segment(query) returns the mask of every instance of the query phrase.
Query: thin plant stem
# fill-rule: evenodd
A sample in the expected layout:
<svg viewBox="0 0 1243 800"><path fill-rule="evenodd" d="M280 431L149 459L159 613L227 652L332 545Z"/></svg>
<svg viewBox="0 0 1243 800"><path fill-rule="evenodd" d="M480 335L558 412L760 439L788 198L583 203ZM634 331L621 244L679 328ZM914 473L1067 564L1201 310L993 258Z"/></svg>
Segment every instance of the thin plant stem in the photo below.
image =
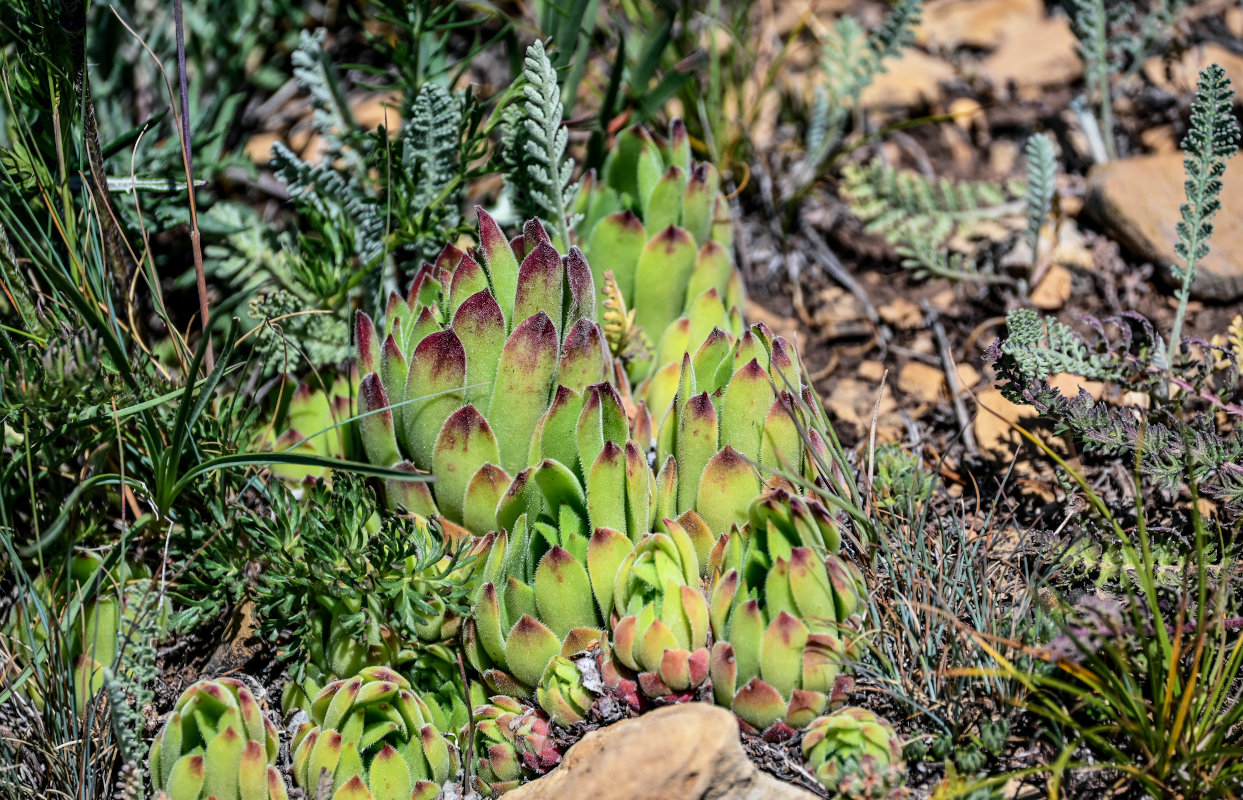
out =
<svg viewBox="0 0 1243 800"><path fill-rule="evenodd" d="M190 124L185 46L185 36L182 0L174 0L174 15L175 21L179 90L181 110L181 147L186 178L190 217L190 236L196 276L202 331L202 335L208 339L205 357L205 370L208 374L213 370L214 360L209 330L209 311L200 236L197 219Z"/></svg>

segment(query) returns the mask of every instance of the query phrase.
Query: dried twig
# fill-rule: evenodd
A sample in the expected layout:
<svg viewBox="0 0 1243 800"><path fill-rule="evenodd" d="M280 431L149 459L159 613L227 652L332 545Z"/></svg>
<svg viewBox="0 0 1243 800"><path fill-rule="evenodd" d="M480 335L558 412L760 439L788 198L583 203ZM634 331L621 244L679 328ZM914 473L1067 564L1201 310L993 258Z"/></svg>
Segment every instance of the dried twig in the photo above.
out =
<svg viewBox="0 0 1243 800"><path fill-rule="evenodd" d="M928 303L924 301L925 324L931 327L936 340L950 396L963 440L969 451L974 452L977 446L965 405L961 397L955 362L950 349L947 334L938 314Z"/></svg>

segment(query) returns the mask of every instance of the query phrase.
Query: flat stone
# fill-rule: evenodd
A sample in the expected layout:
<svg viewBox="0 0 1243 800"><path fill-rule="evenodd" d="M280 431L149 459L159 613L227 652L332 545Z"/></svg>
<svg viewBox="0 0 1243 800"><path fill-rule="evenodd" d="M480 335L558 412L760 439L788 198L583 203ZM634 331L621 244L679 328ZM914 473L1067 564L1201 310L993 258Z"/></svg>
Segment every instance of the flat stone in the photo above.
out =
<svg viewBox="0 0 1243 800"><path fill-rule="evenodd" d="M1050 311L1060 309L1071 296L1072 284L1072 275L1070 271L1059 264L1054 264L1049 269L1039 283L1032 291L1030 297L1032 304L1040 309Z"/></svg>
<svg viewBox="0 0 1243 800"><path fill-rule="evenodd" d="M877 76L861 95L860 102L864 107L874 109L897 108L907 108L935 103L941 97L941 84L955 76L955 70L949 63L914 48L908 48L898 60L887 63L885 72Z"/></svg>
<svg viewBox="0 0 1243 800"><path fill-rule="evenodd" d="M1179 59L1167 62L1163 56L1154 56L1145 61L1142 67L1143 74L1157 87L1181 96L1194 92L1200 71L1215 63L1220 65L1236 90L1243 81L1243 55L1238 54L1216 43L1207 43L1188 49Z"/></svg>
<svg viewBox="0 0 1243 800"><path fill-rule="evenodd" d="M994 49L1007 39L1045 18L1044 3L1040 0L934 0L926 4L922 23L916 34L916 42L935 48L954 49L964 45L984 49Z"/></svg>
<svg viewBox="0 0 1243 800"><path fill-rule="evenodd" d="M897 382L898 389L907 397L922 403L933 403L946 394L946 381L944 373L941 369L918 361L910 361L901 368Z"/></svg>
<svg viewBox="0 0 1243 800"><path fill-rule="evenodd" d="M1012 83L1020 89L1030 89L1073 82L1083 74L1083 64L1078 52L1078 42L1067 19L1059 17L1042 19L1028 26L1022 36L1007 37L999 48L984 61L983 68L999 86L1003 87Z"/></svg>
<svg viewBox="0 0 1243 800"><path fill-rule="evenodd" d="M1169 279L1168 265L1178 262L1174 249L1177 239L1176 227L1181 218L1180 207L1185 201L1183 157L1179 152L1120 160L1097 166L1088 175L1086 206L1132 254L1166 267L1160 273ZM1214 218L1214 231L1208 255L1199 262L1190 293L1198 299L1229 303L1243 297L1243 263L1238 254L1243 251L1243 166L1232 159L1225 172L1221 197L1222 209Z"/></svg>
<svg viewBox="0 0 1243 800"><path fill-rule="evenodd" d="M739 739L739 728L734 715L725 709L702 703L689 703L661 708L588 734L566 752L561 764L549 774L505 794L507 800L567 800L571 798L625 798L629 800L811 800L816 795L763 773L747 758Z"/></svg>

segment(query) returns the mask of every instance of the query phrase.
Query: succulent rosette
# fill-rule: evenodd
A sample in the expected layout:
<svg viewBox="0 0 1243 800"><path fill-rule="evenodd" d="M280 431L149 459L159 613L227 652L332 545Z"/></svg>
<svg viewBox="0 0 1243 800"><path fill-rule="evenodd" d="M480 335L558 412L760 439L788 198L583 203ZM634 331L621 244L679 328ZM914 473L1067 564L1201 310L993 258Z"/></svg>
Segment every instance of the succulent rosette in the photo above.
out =
<svg viewBox="0 0 1243 800"><path fill-rule="evenodd" d="M557 725L567 726L584 721L596 699L585 684L582 673L573 659L565 656L557 656L550 661L537 687L537 699L540 706L549 716L550 720Z"/></svg>
<svg viewBox="0 0 1243 800"><path fill-rule="evenodd" d="M549 721L534 709L512 697L502 695L492 697L489 703L474 708L476 765L475 776L476 789L485 796L493 797L516 787L525 780L548 771L558 763L561 755L552 742Z"/></svg>
<svg viewBox="0 0 1243 800"><path fill-rule="evenodd" d="M284 800L287 796L286 784L274 763L280 751L276 727L262 712L253 695L243 682L230 677L196 682L181 695L151 747L149 765L152 787L166 793L171 800Z"/></svg>
<svg viewBox="0 0 1243 800"><path fill-rule="evenodd" d="M743 722L770 735L789 735L826 711L837 679L848 668L851 623L866 592L859 570L832 552L840 542L835 520L818 501L798 497L783 489L772 489L752 503L748 527L722 537L711 556L716 579L710 597L710 617L715 643L712 650L711 673L716 703L731 708Z"/></svg>
<svg viewBox="0 0 1243 800"><path fill-rule="evenodd" d="M489 215L479 210L480 260L451 245L417 274L405 299L391 295L385 314L386 329L382 339L368 315L359 313L356 328L359 368L364 375L359 389L360 428L367 457L373 463L436 474L434 485L406 482L391 484L389 503L423 515L437 513L479 535L495 529L495 507L515 474L539 461L537 429L555 401L581 403L588 386L608 381L613 371L601 327L594 321L595 296L590 269L577 247L563 257L552 245L541 224L532 220L511 245Z"/></svg>
<svg viewBox="0 0 1243 800"><path fill-rule="evenodd" d="M615 580L614 605L617 621L614 626L612 653L615 659L637 675L639 688L649 697L662 698L689 693L700 686L708 676L709 659L708 640L709 629L708 608L699 584L698 561L690 538L674 523L669 523L675 534L651 534L643 538L620 565Z"/></svg>
<svg viewBox="0 0 1243 800"><path fill-rule="evenodd" d="M868 710L855 707L845 707L813 721L803 737L802 752L808 768L831 794L844 800L896 800L905 796L906 768L901 756L902 748L899 738L887 723Z"/></svg>
<svg viewBox="0 0 1243 800"><path fill-rule="evenodd" d="M633 546L625 535L613 529L599 528L589 541L569 524L563 527L539 523L529 527L524 513L513 523L513 535L498 534L489 563L483 567L487 579L478 592L474 614L465 622L465 652L468 660L494 692L529 699L555 656L569 656L588 648L605 638L605 620L594 590L590 568L611 578Z"/></svg>
<svg viewBox="0 0 1243 800"><path fill-rule="evenodd" d="M310 455L324 458L347 459L357 446L353 423L347 422L352 416L352 400L358 393L358 378L355 370L351 370L351 375L338 377L328 389L316 388L305 382L299 384L290 396L282 417L285 429L273 439L271 426L265 429L260 446L267 445L274 451ZM272 474L290 483L302 483L307 480L321 480L328 476L327 467L311 467L295 464L276 464L271 467Z"/></svg>
<svg viewBox="0 0 1243 800"><path fill-rule="evenodd" d="M333 800L430 800L439 794L440 788L456 768L456 753L441 731L433 724L431 711L405 677L386 667L366 667L353 677L328 683L311 701L310 720L302 725L291 744L293 777L298 785L309 790L321 785L321 779L331 781Z"/></svg>
<svg viewBox="0 0 1243 800"><path fill-rule="evenodd" d="M680 120L673 120L667 139L635 125L621 133L599 177L589 172L577 200L581 219L577 228L598 289L603 289L605 272L611 272L627 308L634 310L634 322L657 348L653 356L632 361L628 368L632 379L640 382L670 363L676 367L683 353L697 350L714 327L740 335L743 283L731 260L732 228L727 201L720 191L719 177L712 164L692 162L687 130Z"/></svg>

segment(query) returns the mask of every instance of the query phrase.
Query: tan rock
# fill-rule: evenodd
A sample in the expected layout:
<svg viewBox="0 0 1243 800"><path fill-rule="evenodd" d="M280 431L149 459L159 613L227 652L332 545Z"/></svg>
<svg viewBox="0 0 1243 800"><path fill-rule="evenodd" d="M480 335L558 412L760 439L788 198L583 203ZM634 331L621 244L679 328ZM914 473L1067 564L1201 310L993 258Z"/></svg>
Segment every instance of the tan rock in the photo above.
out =
<svg viewBox="0 0 1243 800"><path fill-rule="evenodd" d="M1078 52L1078 42L1067 19L1059 17L1044 19L1029 26L1022 36L1009 37L984 63L984 69L1001 87L1012 83L1021 89L1034 88L1067 83L1079 78L1083 73L1083 65Z"/></svg>
<svg viewBox="0 0 1243 800"><path fill-rule="evenodd" d="M872 360L863 360L858 367L858 376L863 380L878 384L884 375L885 370L884 366L880 361Z"/></svg>
<svg viewBox="0 0 1243 800"><path fill-rule="evenodd" d="M1050 256L1052 262L1073 270L1088 272L1094 269L1095 263L1092 251L1088 246L1086 239L1073 219L1064 220L1058 227L1056 243Z"/></svg>
<svg viewBox="0 0 1243 800"><path fill-rule="evenodd" d="M1145 129L1140 134L1140 139L1146 150L1151 153L1163 154L1177 151L1179 148L1172 125L1163 125Z"/></svg>
<svg viewBox="0 0 1243 800"><path fill-rule="evenodd" d="M926 5L922 24L916 33L916 42L935 48L955 49L964 45L986 49L994 49L1006 39L1041 21L1045 16L1044 4L1039 0L934 0Z"/></svg>
<svg viewBox="0 0 1243 800"><path fill-rule="evenodd" d="M1035 409L1013 403L1003 397L999 389L991 388L976 393L978 409L973 424L973 432L978 446L982 453L993 458L1002 459L1009 457L1022 441L1020 436L1012 430L1011 425L1037 416Z"/></svg>
<svg viewBox="0 0 1243 800"><path fill-rule="evenodd" d="M883 321L901 330L913 330L923 326L923 315L918 305L906 298L898 297L877 309L877 313Z"/></svg>
<svg viewBox="0 0 1243 800"><path fill-rule="evenodd" d="M1180 219L1180 206L1185 200L1183 158L1179 153L1118 160L1096 167L1089 173L1086 205L1126 247L1139 256L1165 266L1175 262L1176 226ZM1202 300L1229 302L1243 297L1243 260L1238 256L1243 250L1243 170L1232 164L1226 169L1221 200L1223 212L1216 215L1210 253L1199 263L1191 294Z"/></svg>
<svg viewBox="0 0 1243 800"><path fill-rule="evenodd" d="M1243 79L1243 57L1217 43L1208 43L1187 50L1180 59L1168 63L1162 56L1154 56L1145 61L1141 71L1156 86L1180 96L1194 91L1200 71L1214 63L1222 67L1233 86L1238 87Z"/></svg>
<svg viewBox="0 0 1243 800"><path fill-rule="evenodd" d="M955 366L960 392L968 392L978 385L981 378L979 371L972 365L968 363L959 363Z"/></svg>
<svg viewBox="0 0 1243 800"><path fill-rule="evenodd" d="M970 131L976 122L984 122L983 109L978 100L968 97L959 97L950 102L947 111L957 126L964 131Z"/></svg>
<svg viewBox="0 0 1243 800"><path fill-rule="evenodd" d="M851 429L855 436L863 436L869 432L879 390L878 386L854 379L846 378L834 381L830 392L824 403L835 423ZM883 441L892 441L900 437L903 423L896 413L897 407L891 388L887 387L880 401L877 422L878 438Z"/></svg>
<svg viewBox="0 0 1243 800"><path fill-rule="evenodd" d="M1007 176L1013 173L1020 153L1020 146L1018 142L1003 139L994 141L989 148L989 154L990 168L994 175Z"/></svg>
<svg viewBox="0 0 1243 800"><path fill-rule="evenodd" d="M390 133L400 130L402 122L401 116L397 107L402 99L399 92L390 92L370 96L351 104L351 112L357 125L366 130L373 130L381 125L385 125Z"/></svg>
<svg viewBox="0 0 1243 800"><path fill-rule="evenodd" d="M1236 39L1243 39L1243 7L1236 5L1232 5L1226 12L1224 16L1224 22L1227 29Z"/></svg>
<svg viewBox="0 0 1243 800"><path fill-rule="evenodd" d="M255 164L267 164L271 159L271 147L275 142L280 140L279 134L272 132L261 132L253 135L248 139L244 147L244 153Z"/></svg>
<svg viewBox="0 0 1243 800"><path fill-rule="evenodd" d="M954 306L957 300L954 290L950 287L937 292L930 298L930 302L933 306L942 311L947 311Z"/></svg>
<svg viewBox="0 0 1243 800"><path fill-rule="evenodd" d="M1070 397L1078 394L1081 389L1085 390L1093 400L1099 400L1104 396L1105 384L1101 382L1088 380L1081 376L1068 373L1060 373L1049 377L1048 381L1050 385L1065 396Z"/></svg>
<svg viewBox="0 0 1243 800"><path fill-rule="evenodd" d="M949 397L948 385L944 370L915 360L905 364L899 373L897 383L898 389L908 398L921 403L934 403ZM954 366L960 392L964 392L973 389L980 380L979 372L972 365L963 363Z"/></svg>
<svg viewBox="0 0 1243 800"><path fill-rule="evenodd" d="M922 403L935 403L947 394L945 374L940 368L917 361L910 361L901 368L897 382L898 389L909 398Z"/></svg>
<svg viewBox="0 0 1243 800"><path fill-rule="evenodd" d="M1070 271L1059 264L1054 264L1048 270L1037 286L1032 291L1030 297L1031 301L1037 308L1050 311L1060 309L1070 297L1072 285L1072 275Z"/></svg>
<svg viewBox="0 0 1243 800"><path fill-rule="evenodd" d="M626 720L588 734L568 750L561 764L548 775L505 794L508 800L567 800L571 798L613 798L629 800L810 800L816 795L759 771L747 757L739 741L739 727L732 713L708 704L690 703L657 709L635 719Z"/></svg>
<svg viewBox="0 0 1243 800"><path fill-rule="evenodd" d="M941 95L941 83L955 76L955 69L945 61L913 48L908 48L897 61L888 63L886 71L878 76L862 93L860 101L864 107L873 109L896 108L905 108L934 103Z"/></svg>

